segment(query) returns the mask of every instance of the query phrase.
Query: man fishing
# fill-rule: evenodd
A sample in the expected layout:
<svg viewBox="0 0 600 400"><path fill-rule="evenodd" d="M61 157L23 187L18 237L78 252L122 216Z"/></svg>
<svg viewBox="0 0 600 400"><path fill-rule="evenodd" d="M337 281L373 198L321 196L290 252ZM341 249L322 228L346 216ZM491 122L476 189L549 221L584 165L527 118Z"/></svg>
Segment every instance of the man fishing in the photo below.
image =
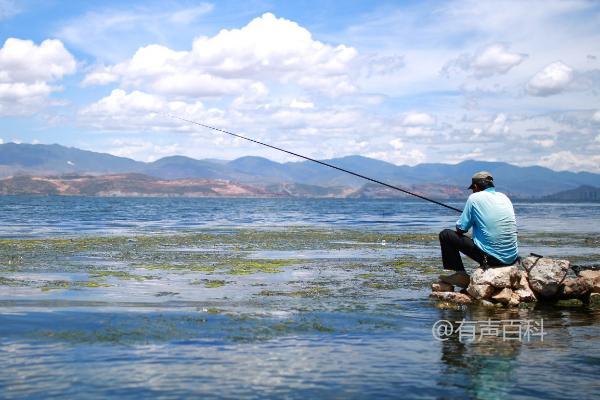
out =
<svg viewBox="0 0 600 400"><path fill-rule="evenodd" d="M440 275L440 281L456 286L467 287L469 283L469 276L465 270L460 253L463 253L479 263L483 268L513 264L518 256L517 232L515 216L512 203L506 195L495 191L492 175L486 171L481 171L472 176L472 182L469 187L473 192L469 197L462 213L456 224L456 230L446 229L439 234L443 265L444 269L457 271L450 275ZM465 234L472 228L472 238Z"/></svg>

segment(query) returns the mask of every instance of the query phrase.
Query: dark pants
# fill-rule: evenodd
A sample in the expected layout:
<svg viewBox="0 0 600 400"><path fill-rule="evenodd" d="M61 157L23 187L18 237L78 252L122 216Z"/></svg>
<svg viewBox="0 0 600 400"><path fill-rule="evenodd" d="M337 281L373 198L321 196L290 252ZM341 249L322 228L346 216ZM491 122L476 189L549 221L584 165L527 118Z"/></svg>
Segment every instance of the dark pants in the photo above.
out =
<svg viewBox="0 0 600 400"><path fill-rule="evenodd" d="M494 257L485 253L475 245L474 241L469 237L463 235L459 235L455 230L446 229L440 232L439 237L441 248L443 267L445 269L459 271L465 270L460 254L461 252L482 265L486 255L488 266L497 266L506 265Z"/></svg>

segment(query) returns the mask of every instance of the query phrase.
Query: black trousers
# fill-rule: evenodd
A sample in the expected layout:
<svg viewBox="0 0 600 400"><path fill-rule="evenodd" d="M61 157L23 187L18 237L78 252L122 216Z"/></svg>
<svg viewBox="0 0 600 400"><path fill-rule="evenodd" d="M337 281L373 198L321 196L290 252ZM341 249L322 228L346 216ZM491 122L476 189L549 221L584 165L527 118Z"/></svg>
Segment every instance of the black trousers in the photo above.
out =
<svg viewBox="0 0 600 400"><path fill-rule="evenodd" d="M440 232L439 237L442 255L443 267L445 269L457 271L465 271L465 269L460 254L461 252L482 265L485 255L487 258L487 264L490 266L499 266L506 265L494 257L485 253L475 245L474 241L469 237L463 235L459 235L456 231L450 229L446 229Z"/></svg>

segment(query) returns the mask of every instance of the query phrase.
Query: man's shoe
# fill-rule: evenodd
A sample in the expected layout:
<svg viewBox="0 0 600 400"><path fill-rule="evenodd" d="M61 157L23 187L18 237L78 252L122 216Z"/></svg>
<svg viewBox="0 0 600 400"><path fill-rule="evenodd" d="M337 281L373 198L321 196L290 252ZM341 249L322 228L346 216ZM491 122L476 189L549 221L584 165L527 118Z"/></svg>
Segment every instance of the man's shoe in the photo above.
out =
<svg viewBox="0 0 600 400"><path fill-rule="evenodd" d="M468 287L470 282L470 278L467 273L463 271L459 271L454 273L450 275L440 275L439 279L443 282L456 286L464 288Z"/></svg>

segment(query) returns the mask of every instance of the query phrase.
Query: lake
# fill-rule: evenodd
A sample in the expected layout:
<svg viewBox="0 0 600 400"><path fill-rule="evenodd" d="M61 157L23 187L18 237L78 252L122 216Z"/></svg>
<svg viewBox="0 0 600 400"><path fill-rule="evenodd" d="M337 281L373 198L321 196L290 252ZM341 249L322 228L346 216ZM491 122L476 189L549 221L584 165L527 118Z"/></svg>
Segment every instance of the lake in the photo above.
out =
<svg viewBox="0 0 600 400"><path fill-rule="evenodd" d="M101 198L0 196L0 393L2 398L144 398L524 398L592 398L597 391L600 362L600 306L540 304L519 309L447 306L429 300L430 285L441 272L437 232L455 223L458 213L426 202L383 200L312 199ZM600 263L600 204L516 203L521 255L535 253L566 258L580 265ZM544 339L510 340L491 336L470 342L452 336L443 341L434 339L431 328L438 321L543 321Z"/></svg>

